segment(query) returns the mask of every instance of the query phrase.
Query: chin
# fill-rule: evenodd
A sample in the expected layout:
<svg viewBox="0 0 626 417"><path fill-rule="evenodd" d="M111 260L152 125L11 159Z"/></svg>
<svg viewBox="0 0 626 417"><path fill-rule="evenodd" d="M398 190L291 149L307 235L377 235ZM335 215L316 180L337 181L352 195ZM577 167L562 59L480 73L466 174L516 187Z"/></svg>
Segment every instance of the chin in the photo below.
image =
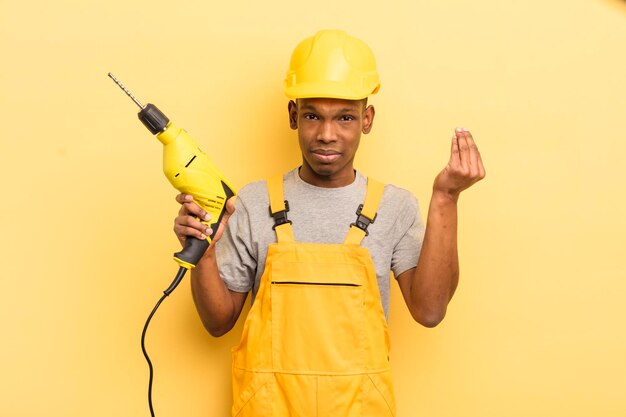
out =
<svg viewBox="0 0 626 417"><path fill-rule="evenodd" d="M311 167L314 173L320 176L326 177L334 174L338 171L337 168L331 165L316 165L318 166L313 166Z"/></svg>

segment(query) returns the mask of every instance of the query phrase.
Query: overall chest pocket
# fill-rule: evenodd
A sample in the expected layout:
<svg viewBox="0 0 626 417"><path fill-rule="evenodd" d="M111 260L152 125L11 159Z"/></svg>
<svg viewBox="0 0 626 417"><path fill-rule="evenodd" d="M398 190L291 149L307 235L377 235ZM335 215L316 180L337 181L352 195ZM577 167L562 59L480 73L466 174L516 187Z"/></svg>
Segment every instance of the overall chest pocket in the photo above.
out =
<svg viewBox="0 0 626 417"><path fill-rule="evenodd" d="M361 265L315 262L285 262L272 265L271 284L272 338L272 356L274 368L282 371L318 374L337 374L353 372L363 368L365 336L362 331L365 319L364 308L365 287L366 283L365 268Z"/></svg>

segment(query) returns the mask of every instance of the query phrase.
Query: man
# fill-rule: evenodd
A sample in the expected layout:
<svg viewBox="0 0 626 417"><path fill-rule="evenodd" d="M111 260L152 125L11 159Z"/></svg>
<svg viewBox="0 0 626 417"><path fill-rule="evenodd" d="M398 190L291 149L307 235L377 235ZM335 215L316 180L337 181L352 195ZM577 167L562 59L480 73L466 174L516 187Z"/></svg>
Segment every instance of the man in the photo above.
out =
<svg viewBox="0 0 626 417"><path fill-rule="evenodd" d="M303 165L282 176L250 184L242 189L235 204L231 203L211 246L192 273L192 290L197 309L205 328L214 336L224 335L235 325L249 291L255 300L247 318L240 345L233 350L233 416L373 416L396 415L388 363L388 339L386 321L389 299L389 270L393 271L414 320L430 328L441 322L458 282L457 230L457 201L461 192L486 175L481 158L469 130L457 128L451 142L450 160L434 181L426 230L422 222L416 200L406 191L390 185L383 186L355 170L353 164L361 135L371 131L375 114L374 107L367 104L367 97L377 92L380 85L373 55L365 43L340 31L322 31L300 43L294 51L286 81L286 93L291 99L288 107L290 127L298 132ZM176 196L182 206L173 229L183 245L187 235L205 239L210 230L196 218L209 219L188 195Z"/></svg>

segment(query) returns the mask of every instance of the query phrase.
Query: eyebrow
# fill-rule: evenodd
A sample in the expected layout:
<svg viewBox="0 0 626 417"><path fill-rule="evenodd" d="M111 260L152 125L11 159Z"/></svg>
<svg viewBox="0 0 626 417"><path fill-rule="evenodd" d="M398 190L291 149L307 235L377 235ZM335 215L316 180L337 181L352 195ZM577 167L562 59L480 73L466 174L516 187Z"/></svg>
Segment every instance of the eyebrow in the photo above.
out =
<svg viewBox="0 0 626 417"><path fill-rule="evenodd" d="M306 105L302 105L301 110L307 110L317 112L319 111L316 107L310 104L304 104ZM343 113L358 112L358 110L354 108L350 108L346 107L339 110L339 113Z"/></svg>

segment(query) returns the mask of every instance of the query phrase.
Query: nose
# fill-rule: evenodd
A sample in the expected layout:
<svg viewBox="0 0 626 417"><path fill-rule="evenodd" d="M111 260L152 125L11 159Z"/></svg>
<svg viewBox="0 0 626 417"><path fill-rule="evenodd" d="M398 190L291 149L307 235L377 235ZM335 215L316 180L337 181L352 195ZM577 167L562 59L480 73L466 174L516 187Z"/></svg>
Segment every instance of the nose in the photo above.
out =
<svg viewBox="0 0 626 417"><path fill-rule="evenodd" d="M337 133L332 121L333 120L328 120L323 123L318 131L317 140L321 142L328 143L333 142L337 140Z"/></svg>

